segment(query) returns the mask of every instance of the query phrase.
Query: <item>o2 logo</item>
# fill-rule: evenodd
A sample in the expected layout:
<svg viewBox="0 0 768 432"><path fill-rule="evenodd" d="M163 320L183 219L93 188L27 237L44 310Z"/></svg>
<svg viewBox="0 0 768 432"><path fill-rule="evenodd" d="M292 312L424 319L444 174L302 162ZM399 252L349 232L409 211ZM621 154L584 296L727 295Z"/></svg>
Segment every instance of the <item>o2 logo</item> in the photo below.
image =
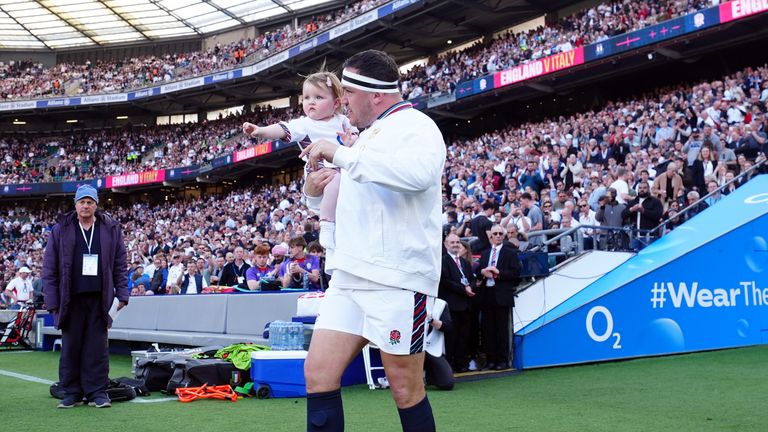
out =
<svg viewBox="0 0 768 432"><path fill-rule="evenodd" d="M621 349L622 347L620 343L621 339L621 336L619 332L614 332L614 324L611 312L605 306L594 306L588 311L586 318L586 331L590 338L596 342L602 343L608 341L611 337L615 338L613 345L613 349ZM597 314L603 315L606 322L605 330L600 334L596 333L594 326L594 319Z"/></svg>

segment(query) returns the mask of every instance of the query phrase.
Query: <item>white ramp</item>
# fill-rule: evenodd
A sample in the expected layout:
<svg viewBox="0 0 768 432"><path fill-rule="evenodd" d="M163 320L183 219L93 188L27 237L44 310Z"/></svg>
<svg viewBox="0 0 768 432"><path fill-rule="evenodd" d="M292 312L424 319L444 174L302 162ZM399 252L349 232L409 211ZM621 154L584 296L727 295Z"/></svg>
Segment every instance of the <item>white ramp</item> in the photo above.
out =
<svg viewBox="0 0 768 432"><path fill-rule="evenodd" d="M513 311L514 332L518 331L544 314L588 286L593 282L620 265L636 254L623 252L590 251L576 258L545 278L539 280L522 292L518 294Z"/></svg>

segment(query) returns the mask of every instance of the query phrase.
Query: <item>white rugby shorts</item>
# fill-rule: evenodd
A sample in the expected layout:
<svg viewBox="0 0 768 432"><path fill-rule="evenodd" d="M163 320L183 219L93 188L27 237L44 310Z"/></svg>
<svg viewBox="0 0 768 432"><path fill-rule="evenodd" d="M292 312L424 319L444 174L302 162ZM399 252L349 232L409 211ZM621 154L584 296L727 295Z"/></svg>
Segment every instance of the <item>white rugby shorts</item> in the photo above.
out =
<svg viewBox="0 0 768 432"><path fill-rule="evenodd" d="M379 347L381 351L395 355L411 355L424 351L426 332L428 328L427 317L427 295L402 289L352 289L332 287L327 290L320 306L315 328L339 331L361 336Z"/></svg>

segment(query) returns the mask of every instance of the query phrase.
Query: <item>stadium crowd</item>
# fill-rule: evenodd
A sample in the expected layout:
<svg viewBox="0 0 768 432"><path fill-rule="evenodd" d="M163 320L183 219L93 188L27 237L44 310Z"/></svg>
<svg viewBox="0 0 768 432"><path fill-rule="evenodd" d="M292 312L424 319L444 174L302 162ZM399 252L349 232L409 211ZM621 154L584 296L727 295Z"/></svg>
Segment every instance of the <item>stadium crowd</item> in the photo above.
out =
<svg viewBox="0 0 768 432"><path fill-rule="evenodd" d="M586 225L625 226L627 202L635 200L641 183L647 182L652 195L660 200L664 214L653 222L652 227L762 160L768 150L768 65L743 70L716 80L669 88L626 101L611 102L599 110L511 126L475 137L449 141L444 177L445 211L445 232L478 237L472 248L475 253L487 248L487 237L479 227L491 222L502 223L521 250L541 243L543 239L526 237L528 231ZM224 197L213 196L189 201L173 201L154 207L143 204L108 209L123 222L132 263L149 264L158 246L168 254L190 257L205 249L211 254L231 252L235 246L245 247L247 256L264 240L273 246L314 231L314 223L304 226L313 215L300 201L300 180L286 185L236 191ZM0 213L0 251L5 284L23 264L35 270L39 266L46 230L52 226L60 209L47 210L10 206ZM224 120L221 129L236 128L243 118ZM177 151L188 157L189 142ZM714 204L721 195L715 195L705 205ZM203 267L213 265L209 254ZM611 199L602 198L611 191Z"/></svg>
<svg viewBox="0 0 768 432"><path fill-rule="evenodd" d="M70 135L20 139L12 136L0 137L0 156L4 162L0 171L0 184L12 184L38 182L54 182L87 179L105 176L198 164L203 165L220 155L242 149L251 145L251 141L241 133L241 125L245 120L268 124L292 118L299 114L296 110L265 107L249 114L235 115L215 120L184 124L157 126L144 128L136 126L95 132L75 133Z"/></svg>
<svg viewBox="0 0 768 432"><path fill-rule="evenodd" d="M218 43L204 51L128 58L122 60L88 61L83 64L62 63L48 69L39 63L23 60L0 63L0 100L14 100L45 96L82 95L121 92L150 85L199 76L245 64L253 63L299 43L330 27L348 20L386 2L383 0L360 0L323 15L306 18L295 28L289 24L263 33L258 36L223 45Z"/></svg>
<svg viewBox="0 0 768 432"><path fill-rule="evenodd" d="M59 64L51 68L45 68L40 64L24 60L0 65L0 99L22 99L32 97L103 93L124 91L149 85L202 75L230 68L243 63L252 63L300 42L331 26L338 24L381 4L384 0L362 0L323 16L310 18L294 29L290 25L265 33L254 39L248 39L225 45L217 44L204 52L182 53L143 57L114 61L87 62L83 65ZM629 32L714 5L712 0L653 0L641 2L618 0L604 3L571 14L543 27L517 33L509 31L497 37L481 41L466 49L452 52L430 60L426 65L414 67L402 76L401 87L405 98L413 98L438 92L453 92L459 83L537 59Z"/></svg>
<svg viewBox="0 0 768 432"><path fill-rule="evenodd" d="M403 93L408 99L439 92L453 92L459 83L513 67L534 60L607 39L614 36L643 28L670 19L712 6L716 3L708 0L656 0L637 2L626 0L604 2L561 18L553 23L530 30L516 33L509 31L496 38L482 40L463 50L455 51L434 59L423 66L416 66L401 77L401 88Z"/></svg>

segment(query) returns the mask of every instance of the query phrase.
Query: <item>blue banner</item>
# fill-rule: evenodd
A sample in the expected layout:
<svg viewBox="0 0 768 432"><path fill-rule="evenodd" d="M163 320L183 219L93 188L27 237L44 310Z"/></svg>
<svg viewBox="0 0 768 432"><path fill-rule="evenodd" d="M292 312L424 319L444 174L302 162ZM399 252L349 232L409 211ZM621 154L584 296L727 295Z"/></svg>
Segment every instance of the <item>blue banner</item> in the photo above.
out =
<svg viewBox="0 0 768 432"><path fill-rule="evenodd" d="M160 87L154 87L128 93L128 99L129 101L148 97L160 95L161 91Z"/></svg>
<svg viewBox="0 0 768 432"><path fill-rule="evenodd" d="M474 87L474 81L465 81L458 83L456 90L456 99L464 98L475 94Z"/></svg>
<svg viewBox="0 0 768 432"><path fill-rule="evenodd" d="M105 188L106 182L104 178L99 178L97 179L86 180L76 181L70 181L61 183L57 183L57 185L61 185L61 192L68 193L74 193L80 185L88 184L92 186L97 189L101 189Z"/></svg>
<svg viewBox="0 0 768 432"><path fill-rule="evenodd" d="M204 85L226 81L243 77L243 68L228 71L206 76L204 78Z"/></svg>
<svg viewBox="0 0 768 432"><path fill-rule="evenodd" d="M52 99L36 101L36 108L66 107L67 106L76 106L81 104L81 99L78 97L74 98L70 98Z"/></svg>
<svg viewBox="0 0 768 432"><path fill-rule="evenodd" d="M197 165L190 165L192 166L178 167L172 168L166 170L166 179L171 181L192 178L196 177L200 171L200 167Z"/></svg>
<svg viewBox="0 0 768 432"><path fill-rule="evenodd" d="M584 50L585 62L587 62L606 57L670 39L719 24L719 7L713 7L691 14L673 19L629 33L624 34L585 46Z"/></svg>
<svg viewBox="0 0 768 432"><path fill-rule="evenodd" d="M517 332L515 352L516 366L527 368L716 349L768 343L768 239L764 227L768 226L768 176L758 176L669 234L663 237Z"/></svg>

